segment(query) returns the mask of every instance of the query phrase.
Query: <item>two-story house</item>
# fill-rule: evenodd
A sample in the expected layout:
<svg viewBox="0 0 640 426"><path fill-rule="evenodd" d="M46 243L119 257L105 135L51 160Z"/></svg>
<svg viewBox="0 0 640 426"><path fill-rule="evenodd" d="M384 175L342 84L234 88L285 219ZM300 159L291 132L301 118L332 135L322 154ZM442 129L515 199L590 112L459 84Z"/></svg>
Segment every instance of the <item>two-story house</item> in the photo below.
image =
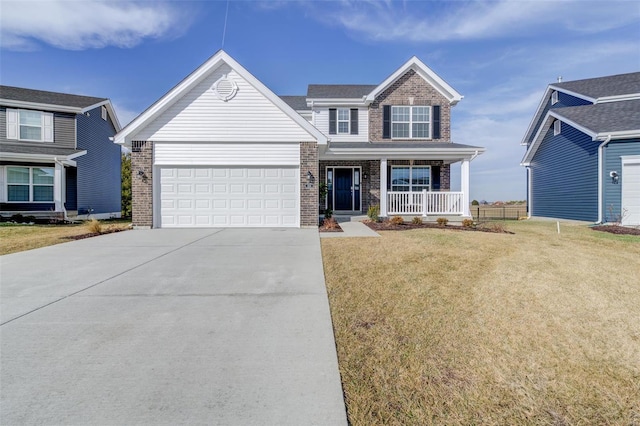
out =
<svg viewBox="0 0 640 426"><path fill-rule="evenodd" d="M527 168L528 198L529 214L533 216L570 219L601 223L606 222L620 222L624 225L640 226L640 72L549 84L521 144L526 146L526 153L521 164Z"/></svg>
<svg viewBox="0 0 640 426"><path fill-rule="evenodd" d="M418 59L413 57L378 85L310 85L306 96L277 96L225 52L219 51L117 134L114 141L132 148L133 222L139 227L317 226L319 209L332 208L336 213L362 215L371 206L379 206L381 216L398 215L428 219L442 216L469 217L469 162L485 149L451 142L451 108L463 97ZM450 164L461 162L461 191L450 191ZM318 186L326 182L329 192L326 200L319 200Z"/></svg>
<svg viewBox="0 0 640 426"><path fill-rule="evenodd" d="M121 217L121 149L110 140L120 128L116 115L109 99L59 93L6 86L0 86L0 215L6 218L18 214L43 218L63 219L89 216L97 218Z"/></svg>

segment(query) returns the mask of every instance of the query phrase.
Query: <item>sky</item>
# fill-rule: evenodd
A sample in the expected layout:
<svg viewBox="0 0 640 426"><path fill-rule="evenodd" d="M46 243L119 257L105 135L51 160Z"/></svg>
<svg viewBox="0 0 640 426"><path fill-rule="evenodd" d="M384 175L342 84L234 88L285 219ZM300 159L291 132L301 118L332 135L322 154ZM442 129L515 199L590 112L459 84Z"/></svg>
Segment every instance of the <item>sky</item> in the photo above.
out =
<svg viewBox="0 0 640 426"><path fill-rule="evenodd" d="M522 200L526 198L525 170L519 164L525 152L521 142L548 84L555 83L560 75L564 81L640 71L640 0L434 1L292 1L196 1L0 0L0 84L110 98L123 127L221 48L278 95L306 95L307 84L378 84L415 55L465 97L452 111L452 142L485 147L487 151L471 163L471 199L492 201ZM452 166L452 190L459 189L459 165Z"/></svg>

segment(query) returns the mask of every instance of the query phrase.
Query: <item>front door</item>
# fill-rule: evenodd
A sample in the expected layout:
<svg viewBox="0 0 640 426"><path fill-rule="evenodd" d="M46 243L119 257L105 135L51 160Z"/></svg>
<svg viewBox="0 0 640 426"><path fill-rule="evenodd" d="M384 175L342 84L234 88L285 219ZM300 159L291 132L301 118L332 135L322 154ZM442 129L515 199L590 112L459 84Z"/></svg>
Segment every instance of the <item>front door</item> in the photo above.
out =
<svg viewBox="0 0 640 426"><path fill-rule="evenodd" d="M353 210L353 200L352 193L353 189L352 172L352 168L336 168L334 182L335 210Z"/></svg>

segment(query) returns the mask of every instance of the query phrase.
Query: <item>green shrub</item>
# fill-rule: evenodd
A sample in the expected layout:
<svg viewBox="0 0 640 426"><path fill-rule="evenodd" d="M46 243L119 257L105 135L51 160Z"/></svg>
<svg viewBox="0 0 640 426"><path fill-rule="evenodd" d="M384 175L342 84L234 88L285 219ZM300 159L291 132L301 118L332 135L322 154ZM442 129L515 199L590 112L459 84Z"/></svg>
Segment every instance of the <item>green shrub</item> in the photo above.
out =
<svg viewBox="0 0 640 426"><path fill-rule="evenodd" d="M422 218L420 217L413 217L412 222L414 225L418 225L422 224Z"/></svg>
<svg viewBox="0 0 640 426"><path fill-rule="evenodd" d="M470 228L473 227L474 223L475 222L471 219L464 219L462 222L462 226L466 228Z"/></svg>
<svg viewBox="0 0 640 426"><path fill-rule="evenodd" d="M437 218L437 224L440 226L446 226L448 223L448 219L443 217L439 217L441 218Z"/></svg>
<svg viewBox="0 0 640 426"><path fill-rule="evenodd" d="M400 216L395 216L390 219L390 223L394 224L395 225L401 225L404 223L404 219Z"/></svg>
<svg viewBox="0 0 640 426"><path fill-rule="evenodd" d="M380 218L379 217L379 210L380 212L379 206L375 205L377 206L371 206L368 208L367 215L369 219L375 222L378 222Z"/></svg>
<svg viewBox="0 0 640 426"><path fill-rule="evenodd" d="M333 210L328 208L325 210L324 217L326 219L332 218L333 214Z"/></svg>
<svg viewBox="0 0 640 426"><path fill-rule="evenodd" d="M479 202L478 201L474 199L475 200L472 200L471 204L475 206L478 206L479 204Z"/></svg>

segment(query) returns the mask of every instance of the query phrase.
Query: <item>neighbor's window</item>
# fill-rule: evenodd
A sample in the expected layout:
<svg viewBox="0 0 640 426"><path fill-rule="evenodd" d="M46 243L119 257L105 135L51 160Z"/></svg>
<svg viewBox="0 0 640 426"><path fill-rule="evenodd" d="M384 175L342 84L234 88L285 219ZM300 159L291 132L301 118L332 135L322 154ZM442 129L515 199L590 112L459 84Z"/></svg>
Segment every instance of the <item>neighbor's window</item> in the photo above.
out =
<svg viewBox="0 0 640 426"><path fill-rule="evenodd" d="M54 169L43 167L7 167L7 202L54 202L53 190L54 182Z"/></svg>
<svg viewBox="0 0 640 426"><path fill-rule="evenodd" d="M104 106L102 106L101 109L101 117L105 122L107 119L107 108Z"/></svg>
<svg viewBox="0 0 640 426"><path fill-rule="evenodd" d="M412 192L419 192L423 190L430 191L430 177L431 173L430 166L393 166L391 169L391 191Z"/></svg>
<svg viewBox="0 0 640 426"><path fill-rule="evenodd" d="M53 114L45 112L29 110L8 109L6 111L6 135L7 139L44 142L53 142Z"/></svg>
<svg viewBox="0 0 640 426"><path fill-rule="evenodd" d="M350 131L350 110L347 108L338 108L337 111L337 134L348 134Z"/></svg>
<svg viewBox="0 0 640 426"><path fill-rule="evenodd" d="M551 95L551 103L552 105L558 102L559 101L558 97L558 93L557 91L553 91Z"/></svg>
<svg viewBox="0 0 640 426"><path fill-rule="evenodd" d="M554 136L560 134L561 132L561 121L559 120L555 120L554 123Z"/></svg>
<svg viewBox="0 0 640 426"><path fill-rule="evenodd" d="M391 134L392 138L430 138L430 106L392 106L391 111Z"/></svg>

